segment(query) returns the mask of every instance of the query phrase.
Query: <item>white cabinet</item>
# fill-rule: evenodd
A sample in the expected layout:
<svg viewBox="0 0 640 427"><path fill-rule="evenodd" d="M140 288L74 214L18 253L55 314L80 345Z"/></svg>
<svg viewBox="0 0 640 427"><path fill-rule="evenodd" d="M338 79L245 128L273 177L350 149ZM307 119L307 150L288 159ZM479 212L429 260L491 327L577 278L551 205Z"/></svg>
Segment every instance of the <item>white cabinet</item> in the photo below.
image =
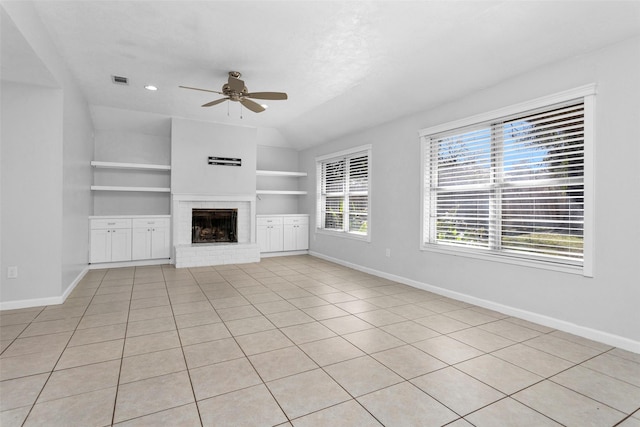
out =
<svg viewBox="0 0 640 427"><path fill-rule="evenodd" d="M283 247L284 251L308 250L309 244L309 217L305 215L303 216L288 216L283 218L284 225L283 226Z"/></svg>
<svg viewBox="0 0 640 427"><path fill-rule="evenodd" d="M135 260L149 259L170 258L170 235L169 231L170 227L168 218L133 218L132 239L132 259Z"/></svg>
<svg viewBox="0 0 640 427"><path fill-rule="evenodd" d="M283 251L283 222L282 217L276 216L261 216L257 218L256 228L257 230L257 243L259 244L261 252L272 252Z"/></svg>
<svg viewBox="0 0 640 427"><path fill-rule="evenodd" d="M106 219L99 219L91 220L90 225L90 262L95 263L106 262L127 261L131 260L131 219Z"/></svg>
<svg viewBox="0 0 640 427"><path fill-rule="evenodd" d="M257 218L257 242L260 246L260 252L270 252L295 251L308 250L309 237L309 219L308 215L259 215Z"/></svg>
<svg viewBox="0 0 640 427"><path fill-rule="evenodd" d="M90 263L99 263L170 258L170 216L164 215L160 216L138 216L90 217Z"/></svg>

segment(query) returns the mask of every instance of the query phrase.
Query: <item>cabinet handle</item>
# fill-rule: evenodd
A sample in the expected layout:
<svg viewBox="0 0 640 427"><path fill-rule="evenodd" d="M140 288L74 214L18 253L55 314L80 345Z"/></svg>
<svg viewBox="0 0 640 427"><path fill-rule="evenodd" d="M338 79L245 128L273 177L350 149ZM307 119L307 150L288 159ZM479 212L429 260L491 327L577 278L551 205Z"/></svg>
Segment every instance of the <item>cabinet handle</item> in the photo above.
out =
<svg viewBox="0 0 640 427"><path fill-rule="evenodd" d="M117 223L113 222L109 222L109 223L106 224L108 225L114 225Z"/></svg>

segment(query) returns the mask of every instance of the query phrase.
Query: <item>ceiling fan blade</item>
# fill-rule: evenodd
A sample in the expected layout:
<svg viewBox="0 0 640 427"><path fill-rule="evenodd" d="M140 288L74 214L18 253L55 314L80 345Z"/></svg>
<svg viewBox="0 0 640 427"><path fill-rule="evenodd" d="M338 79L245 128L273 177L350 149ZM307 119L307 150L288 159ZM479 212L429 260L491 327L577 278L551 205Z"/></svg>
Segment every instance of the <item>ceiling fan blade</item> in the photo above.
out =
<svg viewBox="0 0 640 427"><path fill-rule="evenodd" d="M242 98L241 98L239 102L248 109L254 112L258 113L263 111L266 109L257 103L248 99Z"/></svg>
<svg viewBox="0 0 640 427"><path fill-rule="evenodd" d="M222 92L211 90L204 89L192 87L182 86L178 86L181 88L195 90L207 92L220 94L224 94Z"/></svg>
<svg viewBox="0 0 640 427"><path fill-rule="evenodd" d="M288 99L288 97L286 93L274 92L254 92L252 93L248 93L244 95L245 97L257 99L274 100L284 100Z"/></svg>
<svg viewBox="0 0 640 427"><path fill-rule="evenodd" d="M221 103L231 98L225 97L227 98L223 98L203 104L202 107L208 107L216 105Z"/></svg>

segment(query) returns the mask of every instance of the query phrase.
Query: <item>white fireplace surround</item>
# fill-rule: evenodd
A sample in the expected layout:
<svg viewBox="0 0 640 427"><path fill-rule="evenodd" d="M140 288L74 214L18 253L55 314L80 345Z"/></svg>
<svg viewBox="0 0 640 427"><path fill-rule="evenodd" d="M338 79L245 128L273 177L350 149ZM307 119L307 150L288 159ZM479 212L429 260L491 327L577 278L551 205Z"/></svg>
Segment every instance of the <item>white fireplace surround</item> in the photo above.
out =
<svg viewBox="0 0 640 427"><path fill-rule="evenodd" d="M259 262L260 258L259 246L256 242L255 229L255 210L256 200L255 195L221 195L173 194L172 199L172 205L174 260L177 268L242 263ZM192 209L237 209L237 231L238 243L218 243L192 244Z"/></svg>

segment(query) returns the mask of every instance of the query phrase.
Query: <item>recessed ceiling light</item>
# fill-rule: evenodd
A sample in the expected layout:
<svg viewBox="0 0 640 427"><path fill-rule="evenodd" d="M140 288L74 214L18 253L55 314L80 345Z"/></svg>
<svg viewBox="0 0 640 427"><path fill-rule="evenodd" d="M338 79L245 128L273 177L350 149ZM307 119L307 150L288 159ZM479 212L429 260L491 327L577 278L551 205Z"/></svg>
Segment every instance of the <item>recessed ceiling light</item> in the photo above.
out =
<svg viewBox="0 0 640 427"><path fill-rule="evenodd" d="M147 85L143 87L146 87L144 88L150 91L155 91L159 89L155 86L151 85Z"/></svg>

